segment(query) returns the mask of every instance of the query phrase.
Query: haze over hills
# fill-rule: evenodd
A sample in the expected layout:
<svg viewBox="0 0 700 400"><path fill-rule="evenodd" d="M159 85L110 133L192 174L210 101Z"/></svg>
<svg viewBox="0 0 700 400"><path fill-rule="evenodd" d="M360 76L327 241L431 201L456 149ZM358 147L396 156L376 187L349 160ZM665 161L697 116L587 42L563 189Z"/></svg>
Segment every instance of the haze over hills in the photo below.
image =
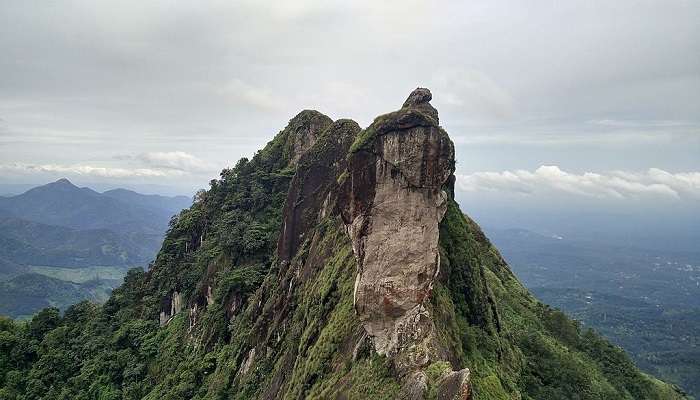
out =
<svg viewBox="0 0 700 400"><path fill-rule="evenodd" d="M154 195L143 195L125 190L114 190L100 193L88 188L79 188L64 178L52 183L31 189L24 193L16 196L0 198L0 211L5 215L49 225L56 225L79 229L108 229L122 233L136 231L148 234L162 234L174 211L186 206L192 201L183 196L170 198Z"/></svg>
<svg viewBox="0 0 700 400"><path fill-rule="evenodd" d="M592 236L573 238L553 234L545 235L522 229L503 229L489 227L486 232L522 281L541 301L563 310L586 326L594 328L618 345L629 351L636 363L647 372L676 383L696 397L700 394L700 283L700 250L676 250L679 246L665 246L657 241L652 248L643 247L647 242L640 240L633 247L624 240L610 241L606 235L595 240ZM683 232L677 232L676 237L684 237Z"/></svg>
<svg viewBox="0 0 700 400"><path fill-rule="evenodd" d="M27 316L49 305L65 307L84 299L103 301L130 267L146 267L159 248L171 217L192 202L186 196L168 197L156 195L143 195L129 190L117 189L100 193L88 188L79 188L65 178L55 182L33 188L19 195L0 198L0 295L2 299L0 313L13 316ZM69 273L71 269L82 273Z"/></svg>
<svg viewBox="0 0 700 400"><path fill-rule="evenodd" d="M124 235L105 228L97 229L77 229L55 225L49 225L12 217L0 217L0 247L5 258L22 265L40 265L62 267L81 267L95 265L138 265L151 259L153 255L150 249Z"/></svg>

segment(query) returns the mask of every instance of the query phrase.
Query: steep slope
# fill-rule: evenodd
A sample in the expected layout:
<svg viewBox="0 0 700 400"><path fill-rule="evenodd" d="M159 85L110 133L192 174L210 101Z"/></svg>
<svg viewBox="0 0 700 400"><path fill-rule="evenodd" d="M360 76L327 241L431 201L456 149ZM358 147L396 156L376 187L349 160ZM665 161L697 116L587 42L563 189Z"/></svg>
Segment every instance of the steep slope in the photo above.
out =
<svg viewBox="0 0 700 400"><path fill-rule="evenodd" d="M69 309L63 318L47 309L25 327L0 320L2 332L0 398L290 399L678 399L684 396L668 385L640 373L621 351L530 296L476 224L461 212L453 196L454 146L441 127L428 89L416 89L399 111L381 116L363 131L351 120L334 121L316 111L303 111L260 152L228 169L174 221L151 271L133 271L102 308L83 303Z"/></svg>

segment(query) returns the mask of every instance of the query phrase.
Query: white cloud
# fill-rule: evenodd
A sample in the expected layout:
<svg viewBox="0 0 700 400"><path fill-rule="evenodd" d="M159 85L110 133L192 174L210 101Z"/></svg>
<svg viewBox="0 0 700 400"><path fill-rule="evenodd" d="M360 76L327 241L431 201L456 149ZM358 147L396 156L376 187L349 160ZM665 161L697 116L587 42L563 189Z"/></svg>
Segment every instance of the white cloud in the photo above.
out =
<svg viewBox="0 0 700 400"><path fill-rule="evenodd" d="M278 96L276 96L268 89L252 85L239 79L234 79L226 84L216 88L224 97L224 99L238 106L248 107L256 110L265 111L277 111L283 108L283 100Z"/></svg>
<svg viewBox="0 0 700 400"><path fill-rule="evenodd" d="M472 124L460 128L471 133L467 134L453 134L455 142L459 144L492 145L523 145L528 146L567 147L579 145L584 146L630 146L628 144L657 146L684 143L690 146L697 146L700 142L700 124L694 124L677 121L653 122L630 122L628 126L623 122L615 122L611 121L600 123L588 122L586 127L581 127L554 121L541 121L537 123L523 122L514 127L492 130L493 126ZM453 131L460 132L459 128Z"/></svg>
<svg viewBox="0 0 700 400"><path fill-rule="evenodd" d="M0 172L6 173L23 174L40 174L42 173L68 175L89 176L105 178L120 178L143 177L164 177L179 176L185 173L178 170L169 170L146 168L135 168L131 169L125 168L84 165L79 164L73 165L43 164L32 164L12 163L14 164L0 165Z"/></svg>
<svg viewBox="0 0 700 400"><path fill-rule="evenodd" d="M607 173L586 172L582 174L571 173L563 170L556 166L543 166L533 171L521 170L497 172L478 172L456 176L458 189L468 192L487 191L513 193L528 195L559 193L595 198L606 198L621 199L653 196L676 199L687 198L700 199L700 172L671 173L657 168L651 168L645 172L635 172L615 171Z"/></svg>
<svg viewBox="0 0 700 400"><path fill-rule="evenodd" d="M212 163L203 160L183 151L175 151L171 152L149 152L136 155L119 155L114 157L109 161L90 161L78 163L41 163L19 162L0 164L0 177L9 179L32 180L47 178L66 177L87 177L111 180L149 180L156 181L170 179L198 181L204 176L212 175L216 168Z"/></svg>
<svg viewBox="0 0 700 400"><path fill-rule="evenodd" d="M510 93L487 75L480 71L468 69L440 69L433 75L431 85L435 93L435 103L438 108L445 106L448 111L453 112L458 116L465 116L469 119L479 118L484 119L506 119L514 114L514 101Z"/></svg>
<svg viewBox="0 0 700 400"><path fill-rule="evenodd" d="M180 151L173 151L171 152L149 152L140 154L136 158L149 166L160 169L169 169L190 172L202 172L215 170L212 164L186 152Z"/></svg>
<svg viewBox="0 0 700 400"><path fill-rule="evenodd" d="M590 124L595 125L615 127L638 128L643 127L672 127L695 126L696 124L687 121L667 120L631 120L609 119L600 119L598 120L591 120L587 122Z"/></svg>

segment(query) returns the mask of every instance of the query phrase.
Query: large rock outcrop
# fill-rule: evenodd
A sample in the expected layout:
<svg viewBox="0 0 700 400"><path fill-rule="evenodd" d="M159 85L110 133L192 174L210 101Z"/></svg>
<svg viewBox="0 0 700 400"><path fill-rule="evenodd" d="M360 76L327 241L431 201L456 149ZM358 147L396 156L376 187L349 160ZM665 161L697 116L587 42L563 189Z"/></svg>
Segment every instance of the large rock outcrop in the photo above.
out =
<svg viewBox="0 0 700 400"><path fill-rule="evenodd" d="M342 214L359 265L355 284L354 299L355 309L377 352L395 358L400 372L406 374L425 366L440 355L434 342L435 328L428 309L425 305L439 271L439 224L445 213L448 196L446 190L454 171L454 147L447 134L439 127L437 111L430 105L431 95L429 90L420 88L412 93L399 111L378 117L362 134L351 150L347 174L342 189Z"/></svg>
<svg viewBox="0 0 700 400"><path fill-rule="evenodd" d="M289 261L296 253L305 236L318 222L319 212L323 218L332 208L330 198L333 190L337 185L337 177L345 170L347 162L346 157L348 149L353 142L360 129L359 125L351 120L338 120L327 127L323 134L315 134L313 140L315 144L319 140L319 146L310 147L307 152L293 158L298 164L296 173L292 180L283 211L282 230L278 240L277 253L282 262Z"/></svg>
<svg viewBox="0 0 700 400"><path fill-rule="evenodd" d="M327 116L315 110L304 110L291 120L285 130L289 132L289 136L285 143L290 165L296 165L302 156L315 144L319 137L333 121Z"/></svg>
<svg viewBox="0 0 700 400"><path fill-rule="evenodd" d="M9 346L0 346L0 359L8 360L4 382L0 377L0 393L30 399L60 398L199 399L227 398L269 400L383 399L428 400L579 398L583 400L616 399L687 400L680 390L641 373L621 350L590 331L584 333L564 315L538 302L521 284L475 222L464 215L453 197L454 149L441 127L428 89L416 89L398 111L378 117L366 130L349 120L334 121L317 111L302 111L260 151L226 169L196 199L191 208L174 218L158 256L148 272L131 270L103 307L80 302L60 317L55 310L44 310L28 325L2 321L0 330ZM47 341L55 351L41 351Z"/></svg>

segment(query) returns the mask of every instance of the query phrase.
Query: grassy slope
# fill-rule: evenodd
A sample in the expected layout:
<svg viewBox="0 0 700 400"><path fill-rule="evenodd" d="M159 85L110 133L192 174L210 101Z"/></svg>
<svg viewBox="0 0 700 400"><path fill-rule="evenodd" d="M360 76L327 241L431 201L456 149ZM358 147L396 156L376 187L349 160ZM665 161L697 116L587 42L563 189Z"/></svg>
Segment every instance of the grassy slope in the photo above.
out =
<svg viewBox="0 0 700 400"><path fill-rule="evenodd" d="M494 330L491 324L480 322L465 305L459 291L447 289L455 285L454 272L447 284L448 288L437 288L433 301L434 307L440 310L444 321L454 317L457 322L448 327L454 341L462 347L462 363L474 371L475 399L512 398L517 391L526 399L666 399L683 398L672 387L640 372L621 349L611 345L592 331L581 332L577 324L562 314L537 301L514 277L497 251L488 241L475 223L462 215L457 205L453 201L441 226L441 244L453 265L446 267L454 271L456 262L470 270L478 270L485 279L488 293L476 294L472 297L484 296L484 303L488 303L487 297L492 296L500 327ZM456 259L454 249L463 249L466 253Z"/></svg>

